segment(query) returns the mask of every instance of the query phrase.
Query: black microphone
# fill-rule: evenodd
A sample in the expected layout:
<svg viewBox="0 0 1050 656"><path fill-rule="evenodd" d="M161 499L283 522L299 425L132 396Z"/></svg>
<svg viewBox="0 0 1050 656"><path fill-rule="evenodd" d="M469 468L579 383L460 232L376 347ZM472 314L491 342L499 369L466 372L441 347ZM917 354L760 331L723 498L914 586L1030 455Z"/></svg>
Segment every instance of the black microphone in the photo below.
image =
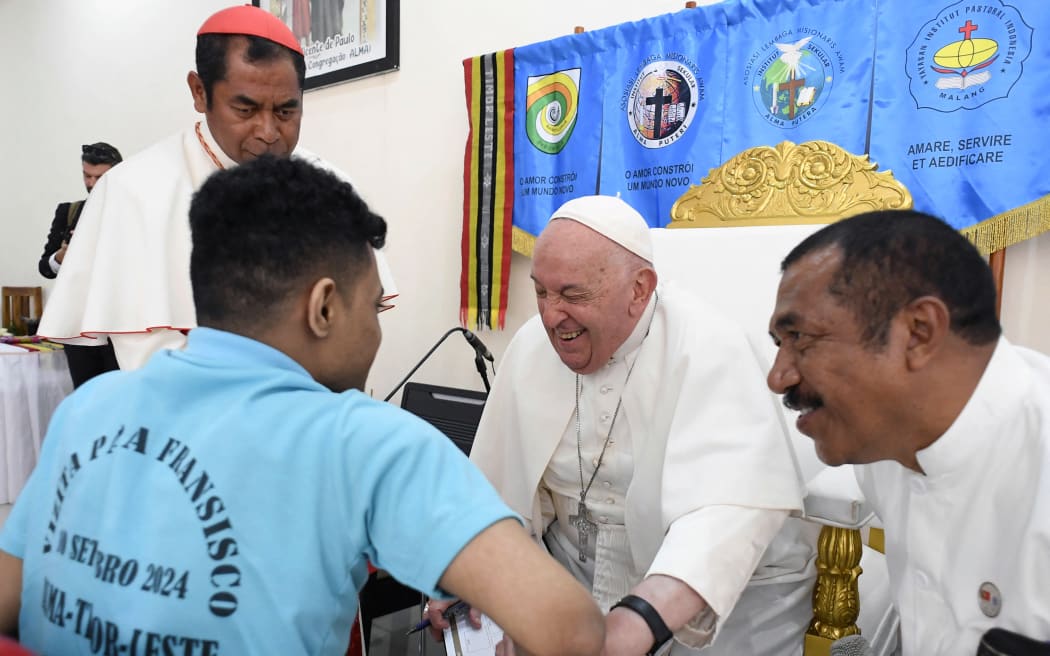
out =
<svg viewBox="0 0 1050 656"><path fill-rule="evenodd" d="M992 628L983 635L977 651L977 656L1050 656L1050 642L1041 642L1020 634L1000 628Z"/></svg>
<svg viewBox="0 0 1050 656"><path fill-rule="evenodd" d="M492 355L476 335L465 329L457 326L445 332L438 340L383 400L388 401L430 357L445 340L454 332L462 332L475 352L475 363L484 384L485 392L489 392L490 386L485 367L483 358L493 361Z"/></svg>
<svg viewBox="0 0 1050 656"><path fill-rule="evenodd" d="M830 645L830 656L871 656L873 653L867 640L859 634L854 634L839 639Z"/></svg>
<svg viewBox="0 0 1050 656"><path fill-rule="evenodd" d="M482 357L490 362L494 363L494 357L477 335L470 331L471 330L461 329L466 340L478 353Z"/></svg>

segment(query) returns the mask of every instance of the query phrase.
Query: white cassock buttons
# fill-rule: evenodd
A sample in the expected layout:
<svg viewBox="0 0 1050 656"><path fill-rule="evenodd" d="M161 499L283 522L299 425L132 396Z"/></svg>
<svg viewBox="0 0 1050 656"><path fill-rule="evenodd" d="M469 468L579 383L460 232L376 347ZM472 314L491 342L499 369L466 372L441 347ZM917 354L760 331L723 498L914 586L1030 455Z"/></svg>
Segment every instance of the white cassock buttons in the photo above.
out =
<svg viewBox="0 0 1050 656"><path fill-rule="evenodd" d="M600 388L600 393L604 395L604 394L608 394L612 389L613 388L607 385L602 385Z"/></svg>
<svg viewBox="0 0 1050 656"><path fill-rule="evenodd" d="M978 601L979 607L983 614L991 618L998 616L1001 610L1002 604L1002 600L1000 592L996 585L991 582L984 582L979 586L978 597Z"/></svg>

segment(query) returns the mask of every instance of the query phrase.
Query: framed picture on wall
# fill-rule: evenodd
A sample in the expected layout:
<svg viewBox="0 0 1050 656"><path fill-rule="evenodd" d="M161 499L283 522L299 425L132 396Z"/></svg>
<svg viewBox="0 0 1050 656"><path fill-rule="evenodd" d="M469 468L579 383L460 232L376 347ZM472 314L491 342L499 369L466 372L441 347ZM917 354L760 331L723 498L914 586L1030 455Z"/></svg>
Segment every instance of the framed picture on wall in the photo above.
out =
<svg viewBox="0 0 1050 656"><path fill-rule="evenodd" d="M309 90L399 69L399 0L252 0L252 4L267 10L285 22L299 40L305 53L306 69L305 89Z"/></svg>

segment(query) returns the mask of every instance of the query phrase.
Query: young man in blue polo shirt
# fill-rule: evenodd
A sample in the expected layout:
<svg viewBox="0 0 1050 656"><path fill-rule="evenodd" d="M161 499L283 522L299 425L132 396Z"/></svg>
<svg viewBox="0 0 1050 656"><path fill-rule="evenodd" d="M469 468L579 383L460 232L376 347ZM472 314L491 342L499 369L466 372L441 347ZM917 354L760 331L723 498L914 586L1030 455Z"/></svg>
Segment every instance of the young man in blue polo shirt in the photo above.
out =
<svg viewBox="0 0 1050 656"><path fill-rule="evenodd" d="M142 370L110 373L90 381L61 405L51 422L39 462L0 536L0 631L19 629L24 644L43 653L146 654L343 654L369 560L404 582L432 595L455 594L490 615L521 646L534 653L599 653L603 635L601 615L585 591L534 544L488 483L449 441L421 419L360 393L380 342L381 289L373 251L382 246L387 228L347 183L300 160L265 157L211 177L195 196L189 215L193 236L191 275L199 325L183 351L159 351Z"/></svg>

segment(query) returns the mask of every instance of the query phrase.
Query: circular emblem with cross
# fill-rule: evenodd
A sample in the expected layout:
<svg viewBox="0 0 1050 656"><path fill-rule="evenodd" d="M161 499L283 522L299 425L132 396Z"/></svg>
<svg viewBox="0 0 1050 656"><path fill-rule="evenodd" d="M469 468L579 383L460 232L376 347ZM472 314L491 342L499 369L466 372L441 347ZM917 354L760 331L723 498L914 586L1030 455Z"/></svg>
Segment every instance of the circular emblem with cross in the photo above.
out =
<svg viewBox="0 0 1050 656"><path fill-rule="evenodd" d="M657 61L646 66L638 75L632 87L627 106L627 118L632 134L641 145L647 148L661 148L677 141L688 129L697 112L698 92L696 75L686 66L681 63L672 61Z"/></svg>

